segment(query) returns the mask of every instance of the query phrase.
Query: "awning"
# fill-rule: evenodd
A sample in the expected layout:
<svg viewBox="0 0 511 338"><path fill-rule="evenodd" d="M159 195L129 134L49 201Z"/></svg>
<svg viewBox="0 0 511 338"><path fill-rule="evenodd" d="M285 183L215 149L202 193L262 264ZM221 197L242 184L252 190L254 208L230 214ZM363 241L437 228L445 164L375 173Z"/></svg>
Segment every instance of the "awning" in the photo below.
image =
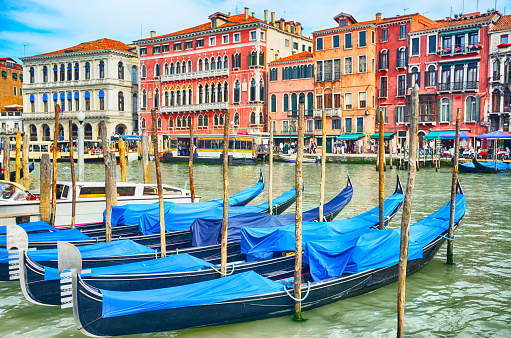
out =
<svg viewBox="0 0 511 338"><path fill-rule="evenodd" d="M388 140L390 138L397 133L394 132L391 132L387 133L384 132L384 139ZM379 133L376 133L371 136L371 139L379 139Z"/></svg>
<svg viewBox="0 0 511 338"><path fill-rule="evenodd" d="M444 31L439 33L440 36L453 35L469 33L478 32L479 30L479 28L471 28L467 29L457 30Z"/></svg>
<svg viewBox="0 0 511 338"><path fill-rule="evenodd" d="M337 137L337 140L357 140L365 135L363 134L345 134Z"/></svg>
<svg viewBox="0 0 511 338"><path fill-rule="evenodd" d="M424 139L439 139L439 136L443 134L449 134L457 132L454 130L436 130L429 132L426 136L425 134ZM460 130L463 131L468 132L471 130Z"/></svg>

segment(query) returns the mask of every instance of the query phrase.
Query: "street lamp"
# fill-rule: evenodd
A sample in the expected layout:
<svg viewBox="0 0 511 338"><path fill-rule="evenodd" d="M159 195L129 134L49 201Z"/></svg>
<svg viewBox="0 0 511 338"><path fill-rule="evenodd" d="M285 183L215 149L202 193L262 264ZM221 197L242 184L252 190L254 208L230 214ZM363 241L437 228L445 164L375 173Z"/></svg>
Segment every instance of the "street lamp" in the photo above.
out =
<svg viewBox="0 0 511 338"><path fill-rule="evenodd" d="M85 115L82 111L78 111L77 118L79 122L78 131L78 181L83 182L84 180L84 135L83 122L85 119Z"/></svg>

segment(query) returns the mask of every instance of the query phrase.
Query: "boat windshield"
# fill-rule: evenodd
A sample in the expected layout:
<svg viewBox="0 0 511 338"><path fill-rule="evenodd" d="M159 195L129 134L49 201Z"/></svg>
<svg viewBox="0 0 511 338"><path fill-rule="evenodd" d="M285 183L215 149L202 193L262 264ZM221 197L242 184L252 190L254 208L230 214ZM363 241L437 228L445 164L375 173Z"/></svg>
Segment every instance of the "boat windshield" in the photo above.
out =
<svg viewBox="0 0 511 338"><path fill-rule="evenodd" d="M6 200L13 199L14 196L16 195L17 189L15 186L8 184L0 184L0 195L2 200Z"/></svg>
<svg viewBox="0 0 511 338"><path fill-rule="evenodd" d="M175 189L168 187L162 186L162 191L163 195L182 195L182 191L177 189ZM145 186L143 191L143 195L145 196L152 195L158 195L158 188L153 186Z"/></svg>

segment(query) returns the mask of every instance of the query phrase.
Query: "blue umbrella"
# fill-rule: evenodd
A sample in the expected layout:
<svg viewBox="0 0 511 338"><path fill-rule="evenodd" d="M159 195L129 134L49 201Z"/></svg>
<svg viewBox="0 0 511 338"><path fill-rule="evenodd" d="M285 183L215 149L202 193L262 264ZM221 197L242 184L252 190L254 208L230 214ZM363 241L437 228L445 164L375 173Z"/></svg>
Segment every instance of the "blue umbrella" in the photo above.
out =
<svg viewBox="0 0 511 338"><path fill-rule="evenodd" d="M511 139L511 135L504 132L500 131L497 130L492 132L477 136L478 139Z"/></svg>
<svg viewBox="0 0 511 338"><path fill-rule="evenodd" d="M447 134L442 134L438 137L441 139L455 139L456 134L454 133L449 133ZM465 132L460 132L459 137L460 135L460 139L470 139L471 137L470 135Z"/></svg>

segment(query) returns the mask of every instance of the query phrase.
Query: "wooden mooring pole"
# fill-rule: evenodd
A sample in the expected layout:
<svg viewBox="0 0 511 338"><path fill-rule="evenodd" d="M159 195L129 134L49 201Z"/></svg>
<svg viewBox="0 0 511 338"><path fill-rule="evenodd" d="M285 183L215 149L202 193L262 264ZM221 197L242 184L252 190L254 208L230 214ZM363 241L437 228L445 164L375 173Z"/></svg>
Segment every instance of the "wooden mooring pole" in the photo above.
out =
<svg viewBox="0 0 511 338"><path fill-rule="evenodd" d="M379 118L380 116L379 123L379 139L378 148L379 168L378 166L379 172L379 223L378 227L381 231L385 228L384 219L384 170L385 164L384 133L384 111L380 111Z"/></svg>
<svg viewBox="0 0 511 338"><path fill-rule="evenodd" d="M152 134L155 163L156 175L158 191L159 202L160 228L160 239L161 257L166 257L166 231L165 227L164 206L162 184L160 162L159 155L157 126L157 122L156 109L151 109L152 123Z"/></svg>
<svg viewBox="0 0 511 338"><path fill-rule="evenodd" d="M4 136L3 141L3 161L2 165L4 170L4 180L10 181L10 141L8 136Z"/></svg>
<svg viewBox="0 0 511 338"><path fill-rule="evenodd" d="M141 144L140 142L141 150L142 163L143 171L143 180L144 184L148 184L150 183L149 174L149 158L148 139L148 135L146 129L142 129L141 138Z"/></svg>
<svg viewBox="0 0 511 338"><path fill-rule="evenodd" d="M460 135L460 121L461 109L458 107L456 117L456 129L454 149L455 149L454 156L454 163L452 176L451 191L451 195L450 216L448 236L450 240L448 240L447 247L447 264L452 265L454 264L454 255L453 251L454 247L454 230L455 222L454 224L455 212L455 202L457 189L458 171L459 159Z"/></svg>
<svg viewBox="0 0 511 338"><path fill-rule="evenodd" d="M408 161L408 178L406 192L404 200L402 216L401 229L400 254L399 263L397 307L398 313L397 337L404 337L404 321L405 299L405 286L408 252L409 233L411 218L412 197L415 181L416 165L417 157L418 121L418 87L416 83L412 90L409 137L409 149L410 149Z"/></svg>
<svg viewBox="0 0 511 338"><path fill-rule="evenodd" d="M321 169L321 175L320 190L319 213L319 220L320 222L324 221L324 192L325 188L326 170L325 171L326 165L326 112L327 111L323 110L322 117L322 146Z"/></svg>
<svg viewBox="0 0 511 338"><path fill-rule="evenodd" d="M302 267L302 201L303 203L302 188L303 183L302 176L302 168L304 141L304 132L303 128L304 122L304 102L300 102L299 105L298 124L297 143L296 168L295 178L296 192L295 229L295 235L296 241L295 246L295 259L294 282L294 296L295 300L294 315L294 320L299 321L303 320L301 310L301 289Z"/></svg>
<svg viewBox="0 0 511 338"><path fill-rule="evenodd" d="M52 166L53 164L52 185L52 189L51 212L51 220L50 224L55 227L56 203L56 192L57 170L57 158L58 146L57 142L59 137L59 120L60 106L57 104L55 104L55 126L54 131L53 154L53 159Z"/></svg>
<svg viewBox="0 0 511 338"><path fill-rule="evenodd" d="M118 147L120 160L121 180L122 182L126 182L127 180L126 167L126 151L123 139L119 136L118 143Z"/></svg>
<svg viewBox="0 0 511 338"><path fill-rule="evenodd" d="M21 179L20 174L20 167L21 169L20 163L21 155L20 157L21 145L21 132L19 131L17 131L16 138L16 149L15 168L15 182L19 184Z"/></svg>
<svg viewBox="0 0 511 338"><path fill-rule="evenodd" d="M194 148L194 144L193 123L193 119L192 117L192 122L189 127L190 129L190 143L189 147L190 151L189 158L189 181L190 187L189 187L191 198L192 203L195 202L195 191L193 175L193 166Z"/></svg>
<svg viewBox="0 0 511 338"><path fill-rule="evenodd" d="M103 150L103 154L105 166L105 182L106 202L105 219L106 241L108 242L112 240L111 221L112 207L117 205L117 197L116 174L116 166L117 162L115 153L110 153L108 145L108 136L106 124L104 120L101 121L99 126L102 143Z"/></svg>
<svg viewBox="0 0 511 338"><path fill-rule="evenodd" d="M389 139L389 163L390 169L393 169L393 141L390 136Z"/></svg>
<svg viewBox="0 0 511 338"><path fill-rule="evenodd" d="M52 183L51 185L52 177L50 158L48 153L44 153L41 157L40 166L40 208L41 220L45 221L50 224L51 223L50 210L50 198Z"/></svg>
<svg viewBox="0 0 511 338"><path fill-rule="evenodd" d="M23 186L28 190L30 187L30 180L29 159L29 135L28 133L24 133L23 137L22 158L23 183Z"/></svg>
<svg viewBox="0 0 511 338"><path fill-rule="evenodd" d="M228 219L229 197L229 190L228 167L228 155L229 137L230 115L230 111L231 110L227 109L224 118L224 130L223 153L223 189L224 187L223 196L223 217L221 237L221 277L225 276L227 271L227 241Z"/></svg>
<svg viewBox="0 0 511 338"><path fill-rule="evenodd" d="M269 149L269 175L268 194L269 210L270 214L273 214L272 198L273 184L273 147L274 129L275 121L270 120L269 125L270 130Z"/></svg>
<svg viewBox="0 0 511 338"><path fill-rule="evenodd" d="M76 204L76 182L74 162L74 149L72 133L72 124L73 126L72 120L69 120L69 152L71 177L72 187L72 211L71 224L71 228L75 228Z"/></svg>

